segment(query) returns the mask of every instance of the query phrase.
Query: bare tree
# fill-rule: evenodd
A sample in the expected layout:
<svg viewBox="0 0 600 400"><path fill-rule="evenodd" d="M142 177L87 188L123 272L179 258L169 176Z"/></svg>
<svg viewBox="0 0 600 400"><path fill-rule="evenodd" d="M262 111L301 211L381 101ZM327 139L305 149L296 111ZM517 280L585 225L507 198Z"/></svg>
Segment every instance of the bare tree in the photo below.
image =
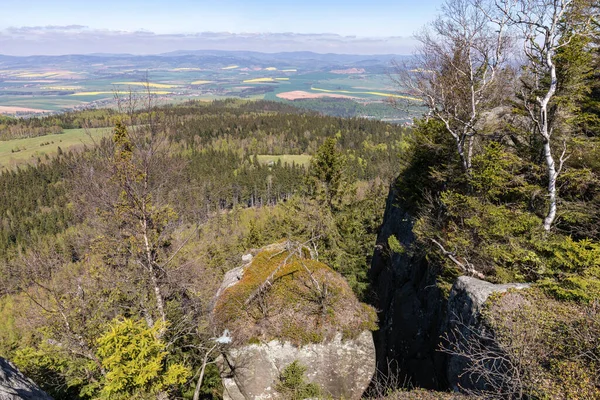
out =
<svg viewBox="0 0 600 400"><path fill-rule="evenodd" d="M565 138L563 142L557 164L553 140L556 124L552 102L558 89L557 68L556 58L561 48L568 45L575 36L583 34L590 21L569 18L571 11L578 5L576 0L496 0L496 15L520 32L527 72L532 81L527 85L523 85L521 89L524 107L534 127L534 131L541 137L543 144L543 151L548 178L548 187L549 207L543 225L545 230L549 231L556 217L557 209L557 179L568 157Z"/></svg>
<svg viewBox="0 0 600 400"><path fill-rule="evenodd" d="M506 18L492 21L489 17L494 5L482 0L447 0L443 5L442 14L421 33L417 37L421 45L415 56L415 62L411 65L397 66L396 82L400 87L404 87L421 98L428 109L429 115L442 121L456 143L456 148L461 160L464 171L468 173L471 167L475 137L479 133L482 111L488 110L500 102L504 92L498 82L506 63L506 56L510 43L506 30Z"/></svg>

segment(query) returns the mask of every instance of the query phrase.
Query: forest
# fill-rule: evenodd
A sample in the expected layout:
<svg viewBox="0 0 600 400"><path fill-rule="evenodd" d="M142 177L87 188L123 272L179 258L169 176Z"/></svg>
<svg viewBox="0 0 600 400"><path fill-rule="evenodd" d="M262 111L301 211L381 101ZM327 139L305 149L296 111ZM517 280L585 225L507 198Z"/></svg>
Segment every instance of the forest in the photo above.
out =
<svg viewBox="0 0 600 400"><path fill-rule="evenodd" d="M48 161L2 173L1 228L2 281L0 314L6 322L0 331L1 355L10 359L55 398L122 397L153 390L151 384L184 398L195 391L194 375L204 356L203 347L212 335L207 323L210 301L224 273L236 266L244 252L282 239L313 240L322 260L344 276L361 299L369 298L367 271L377 227L381 221L388 185L397 174L398 158L407 130L399 126L357 118L345 119L315 115L277 103L230 100L210 103L191 102L178 106L158 106L126 112L73 113L46 122L50 125L74 126L75 122L86 120L96 127L106 118L115 125L114 135L80 152L65 152ZM161 331L154 345L163 367L149 372L148 383L121 390L112 387L104 366L98 341L124 320L135 325L124 327L133 340ZM258 155L302 155L313 156L310 165L282 162L260 163ZM219 396L219 381L214 368L209 370L202 389L203 397ZM171 381L161 382L167 364L178 368ZM14 131L36 124L45 125L46 121L24 120ZM150 241L151 262L144 258L144 238ZM138 230L139 217L148 220L147 228ZM138 324L142 320L155 322L146 327ZM140 372L133 368L126 373L132 376Z"/></svg>
<svg viewBox="0 0 600 400"><path fill-rule="evenodd" d="M507 399L600 399L600 26L596 1L511 1L447 0L439 17L417 37L422 47L408 65L398 65L393 78L405 91L422 100L425 113L409 127L363 118L344 118L317 114L309 101L299 108L275 102L234 100L160 105L152 95L141 93L118 99L119 109L67 113L43 118L0 120L0 140L41 135L73 128L113 127L112 134L91 146L0 173L0 188L0 356L9 359L56 399L219 399L224 391L213 351L221 334L210 321L214 297L225 274L240 265L243 255L273 243L300 243L320 261L341 275L358 300L375 306L385 295L377 292L369 274L374 251L380 251L387 260L406 259L419 268L413 274L431 277L433 288L445 306L458 277L465 276L496 284L527 283L528 289L493 295L481 313L484 328L469 331L466 345L453 340L458 332L440 332L438 353L467 360L465 374L477 385L455 388L472 398ZM405 391L412 387L381 370L369 395L373 398L464 398L458 394ZM378 244L388 192L393 195L387 206L402 209L413 227L409 247L393 235ZM285 399L317 397L319 388L298 380L289 388L286 373L302 377L307 367L292 363L277 386ZM372 318L360 322L375 329ZM343 115L345 107L331 106Z"/></svg>

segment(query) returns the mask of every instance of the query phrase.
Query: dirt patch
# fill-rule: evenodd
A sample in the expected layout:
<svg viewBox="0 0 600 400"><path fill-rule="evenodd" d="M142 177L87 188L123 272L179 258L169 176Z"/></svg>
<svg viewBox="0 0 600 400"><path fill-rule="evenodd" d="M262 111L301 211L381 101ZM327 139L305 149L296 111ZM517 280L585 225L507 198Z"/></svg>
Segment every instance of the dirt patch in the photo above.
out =
<svg viewBox="0 0 600 400"><path fill-rule="evenodd" d="M276 96L283 99L290 100L307 99L326 98L324 97L333 98L353 99L357 97L352 96L330 93L311 93L304 91L291 91L277 94Z"/></svg>
<svg viewBox="0 0 600 400"><path fill-rule="evenodd" d="M49 112L49 110L22 107L12 106L0 106L0 114L5 114L26 113L40 113Z"/></svg>

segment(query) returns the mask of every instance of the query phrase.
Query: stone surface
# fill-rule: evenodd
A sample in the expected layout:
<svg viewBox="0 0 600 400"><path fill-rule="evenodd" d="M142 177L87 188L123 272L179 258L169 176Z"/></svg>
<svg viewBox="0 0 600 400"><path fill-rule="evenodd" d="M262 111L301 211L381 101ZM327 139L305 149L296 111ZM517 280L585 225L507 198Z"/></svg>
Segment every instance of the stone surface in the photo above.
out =
<svg viewBox="0 0 600 400"><path fill-rule="evenodd" d="M463 340L468 340L472 331L482 330L487 329L482 324L480 316L480 311L487 300L492 294L505 292L510 289L525 289L531 285L522 283L501 284L494 284L471 277L462 276L457 279L452 288L448 302L447 321L445 329L451 336ZM473 384L466 375L462 375L466 367L466 359L456 356L450 356L448 360L447 375L450 386L453 390L473 388Z"/></svg>
<svg viewBox="0 0 600 400"><path fill-rule="evenodd" d="M389 237L394 235L405 249L409 249L415 240L413 232L413 217L396 203L396 194L392 188L388 197L383 222L378 235L376 248L373 257L370 273L376 295L376 308L379 312L380 329L374 333L375 342L377 350L377 368L384 373L391 369L390 373L398 373L400 382L409 382L413 385L431 389L443 389L447 388L446 377L446 356L438 351L446 312L446 300L436 284L436 271L432 270L425 259L417 255L390 253L387 243Z"/></svg>
<svg viewBox="0 0 600 400"><path fill-rule="evenodd" d="M338 334L333 340L325 343L310 344L298 347L291 344L274 341L263 344L252 344L230 350L225 359L221 358L219 363L225 388L224 400L274 399L278 398L275 386L282 371L295 360L307 367L306 381L319 385L325 394L337 399L360 399L370 382L375 371L375 351L371 332L365 331L353 340L342 340L342 335Z"/></svg>
<svg viewBox="0 0 600 400"><path fill-rule="evenodd" d="M31 400L52 400L52 398L44 392L32 381L26 377L10 362L0 357L0 400L16 400L20 399Z"/></svg>

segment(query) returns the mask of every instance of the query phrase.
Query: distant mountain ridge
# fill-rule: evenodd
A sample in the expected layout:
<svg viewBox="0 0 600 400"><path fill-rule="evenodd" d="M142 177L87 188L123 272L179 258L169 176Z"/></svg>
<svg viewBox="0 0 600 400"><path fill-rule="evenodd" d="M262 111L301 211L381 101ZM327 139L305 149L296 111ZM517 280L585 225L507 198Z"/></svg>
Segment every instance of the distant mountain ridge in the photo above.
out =
<svg viewBox="0 0 600 400"><path fill-rule="evenodd" d="M344 66L349 67L380 66L389 66L393 60L403 60L411 57L404 55L385 54L369 55L339 54L330 53L324 54L304 51L292 52L265 53L250 51L188 50L179 50L172 52L151 55L111 54L96 53L90 54L72 54L56 56L41 55L25 56L18 56L0 55L0 66L12 68L39 66L45 65L50 66L78 64L103 63L107 65L126 62L153 66L158 63L160 67L178 67L183 65L212 64L220 64L265 65L270 62L279 65L299 66L308 65L314 67Z"/></svg>

